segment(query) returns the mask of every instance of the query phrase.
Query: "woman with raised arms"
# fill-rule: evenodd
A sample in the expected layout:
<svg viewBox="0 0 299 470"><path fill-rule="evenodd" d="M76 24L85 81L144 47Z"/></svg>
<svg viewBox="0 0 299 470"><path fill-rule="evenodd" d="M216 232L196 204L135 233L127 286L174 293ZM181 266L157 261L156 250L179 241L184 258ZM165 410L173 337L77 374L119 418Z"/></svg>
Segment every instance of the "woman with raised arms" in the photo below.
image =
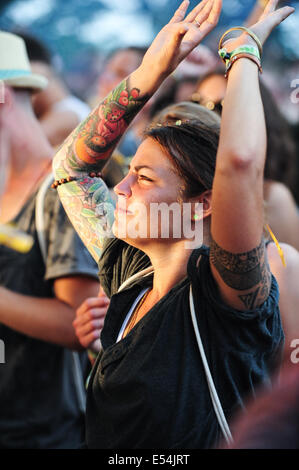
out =
<svg viewBox="0 0 299 470"><path fill-rule="evenodd" d="M278 304L278 287L268 265L263 237L263 173L266 145L265 123L258 81L261 46L275 27L294 11L287 6L276 11L277 0L270 0L261 18L248 32L242 30L237 38L225 40L228 79L220 135L212 123L189 120L150 127L132 160L128 174L115 188L117 203L113 221L113 204L108 191L100 177L100 172L135 115L176 67L207 35L217 24L221 10L221 0L203 0L187 15L188 2L184 1L150 46L140 66L110 94L71 135L57 153L54 160L55 183L64 206L76 229L99 265L101 285L111 299L101 336L102 348L94 364L87 391L86 442L88 448L205 448L214 446L222 436L221 431L230 439L227 421L255 391L257 386L268 379L277 365L283 340ZM151 207L164 203L164 208L181 207L181 212L168 217L151 218ZM94 340L100 332L97 320L90 322L91 308L82 319ZM197 227L203 227L202 247L191 249L190 233L197 235ZM179 225L191 229L177 234ZM214 385L217 395L209 395ZM200 337L205 355L200 350Z"/></svg>

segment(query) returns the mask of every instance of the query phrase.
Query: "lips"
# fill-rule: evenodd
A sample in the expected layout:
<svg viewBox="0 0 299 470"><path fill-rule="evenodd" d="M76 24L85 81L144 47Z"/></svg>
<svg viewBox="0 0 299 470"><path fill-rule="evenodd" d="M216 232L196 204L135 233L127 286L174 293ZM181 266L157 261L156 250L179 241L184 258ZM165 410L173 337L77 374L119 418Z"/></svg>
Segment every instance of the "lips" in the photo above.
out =
<svg viewBox="0 0 299 470"><path fill-rule="evenodd" d="M132 215L134 214L125 207L119 207L117 203L116 207L115 212L116 215L117 213L120 214Z"/></svg>

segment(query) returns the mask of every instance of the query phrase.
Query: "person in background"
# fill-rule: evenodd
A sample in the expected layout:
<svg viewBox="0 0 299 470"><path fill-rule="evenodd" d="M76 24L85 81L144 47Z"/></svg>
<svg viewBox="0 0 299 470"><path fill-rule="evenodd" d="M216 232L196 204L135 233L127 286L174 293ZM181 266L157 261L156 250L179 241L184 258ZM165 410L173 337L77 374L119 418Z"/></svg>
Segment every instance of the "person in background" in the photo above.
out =
<svg viewBox="0 0 299 470"><path fill-rule="evenodd" d="M40 40L22 32L21 36L25 42L27 51L30 61L32 71L46 77L48 81L48 86L43 90L33 95L33 107L36 115L48 139L52 145L56 147L60 145L74 128L90 113L90 106L71 93L53 65L53 61L50 52ZM124 177L125 171L123 157L119 152L114 152L113 158L109 162L103 171L103 177L109 188L113 187Z"/></svg>
<svg viewBox="0 0 299 470"><path fill-rule="evenodd" d="M253 396L257 385L268 380L278 364L283 338L278 305L278 285L269 268L263 233L263 173L266 150L266 131L258 77L260 62L258 51L273 29L295 10L287 7L275 12L277 1L272 0L250 33L224 43L229 53L245 45L251 45L252 57L241 55L231 65L220 133L214 126L205 126L197 121L175 123L150 127L131 162L128 174L114 189L118 197L116 211L99 173L133 118L175 68L207 35L217 24L221 10L222 0L203 0L187 15L188 1L182 3L170 21L159 33L147 51L140 66L116 87L69 137L54 157L55 186L74 226L99 265L101 284L111 300L101 335L102 349L95 362L89 382L87 395L87 448L198 448L215 446L219 438L221 426L214 411L205 372L193 329L197 318L207 360L222 400L223 412L230 419L248 396ZM203 236L194 249L186 245L188 234L177 234L175 223L183 219L181 211L176 217L152 219L149 211L154 203L189 207L187 221L194 228L198 222L203 226ZM111 115L119 115L118 125L110 126ZM202 203L202 211L196 212L197 203ZM169 230L165 237L166 224Z"/></svg>
<svg viewBox="0 0 299 470"><path fill-rule="evenodd" d="M299 371L298 367L299 357L299 339L297 339L297 349L292 351L279 376L276 380L272 390L265 388L260 389L254 401L249 401L246 414L237 416L232 424L232 428L235 436L234 442L229 445L223 443L221 449L286 449L299 449L299 432L298 428L299 416Z"/></svg>
<svg viewBox="0 0 299 470"><path fill-rule="evenodd" d="M173 74L176 83L173 102L169 101L165 106L175 103L179 103L183 101L189 101L196 90L197 83L201 76L205 76L216 68L221 62L219 56L215 55L207 46L201 44L196 48L195 48L185 60L181 63ZM160 111L164 108L160 107ZM155 117L153 113L151 117Z"/></svg>
<svg viewBox="0 0 299 470"><path fill-rule="evenodd" d="M25 41L26 47L30 62L32 72L46 77L48 81L48 86L43 90L33 96L33 109L51 145L55 147L61 144L70 132L89 114L90 110L88 105L70 92L53 63L52 54L42 41L26 32L16 32Z"/></svg>
<svg viewBox="0 0 299 470"><path fill-rule="evenodd" d="M32 96L46 87L47 81L45 77L32 73L24 42L21 38L13 34L0 31L0 78L4 84L4 99L0 107L1 152L6 154L9 170L1 202L0 222L4 224L10 224L33 238L33 245L29 251L22 252L0 243L0 337L5 345L5 364L0 364L0 449L25 448L37 449L78 447L84 439L84 410L81 396L76 385L78 380L84 392L84 377L89 370L88 360L85 350L75 357L72 351L82 351L82 347L77 339L72 324L76 309L86 297L95 297L99 292L98 268L71 225L55 191L49 187L44 196L44 209L42 213L44 222L45 262L37 235L36 218L37 193L45 179L51 172L52 159L54 151L35 115L32 105Z"/></svg>

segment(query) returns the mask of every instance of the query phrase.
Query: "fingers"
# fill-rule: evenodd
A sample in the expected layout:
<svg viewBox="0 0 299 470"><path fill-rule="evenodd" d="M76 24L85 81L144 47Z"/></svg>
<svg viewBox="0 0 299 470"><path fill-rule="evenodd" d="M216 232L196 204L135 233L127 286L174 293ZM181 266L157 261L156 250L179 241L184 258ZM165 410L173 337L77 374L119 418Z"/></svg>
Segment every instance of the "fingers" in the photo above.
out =
<svg viewBox="0 0 299 470"><path fill-rule="evenodd" d="M199 21L197 18L198 14L202 11L207 4L211 4L209 10L212 8L213 0L203 0L190 12L186 18L185 19L186 12L190 3L189 0L184 0L181 4L170 21L169 23L175 23L183 21L192 23L196 18L198 22Z"/></svg>
<svg viewBox="0 0 299 470"><path fill-rule="evenodd" d="M86 313L82 313L77 310L76 313L76 317L73 322L73 325L76 327L87 324L88 323L93 324L93 322L99 319L101 319L104 321L105 316L107 311L106 307L102 308L95 308L89 309Z"/></svg>
<svg viewBox="0 0 299 470"><path fill-rule="evenodd" d="M294 12L295 10L294 8L286 6L286 7L281 8L270 14L272 15L269 16L269 20L271 23L272 28L273 28L278 25Z"/></svg>
<svg viewBox="0 0 299 470"><path fill-rule="evenodd" d="M107 308L110 302L108 298L104 295L101 295L101 297L91 297L86 299L80 306L77 310L77 315L82 315L87 312L92 308Z"/></svg>
<svg viewBox="0 0 299 470"><path fill-rule="evenodd" d="M110 301L101 291L98 297L87 298L76 311L76 317L73 322L73 326L75 330L76 335L79 340L81 345L86 348L96 339L98 339L103 328L106 314Z"/></svg>
<svg viewBox="0 0 299 470"><path fill-rule="evenodd" d="M209 33L217 24L218 23L221 12L222 6L222 0L214 0L212 1L207 3L205 7L202 12L198 15L197 14L196 20L201 24L200 29L201 32L205 35Z"/></svg>
<svg viewBox="0 0 299 470"><path fill-rule="evenodd" d="M266 15L274 11L275 11L276 8L279 1L280 0L269 0L264 10L263 14Z"/></svg>
<svg viewBox="0 0 299 470"><path fill-rule="evenodd" d="M274 28L277 26L295 11L295 9L287 6L274 11L272 11L277 3L277 0L272 0L270 3L268 13L264 12L264 13L258 22L251 28L253 32L255 32L259 38L262 44L264 43Z"/></svg>
<svg viewBox="0 0 299 470"><path fill-rule="evenodd" d="M201 25L207 20L209 16L213 6L214 1L208 1L200 13L195 17L194 22L196 22L200 24Z"/></svg>
<svg viewBox="0 0 299 470"><path fill-rule="evenodd" d="M106 314L107 308L94 308L83 314L78 313L79 308L76 313L77 315L73 322L73 326L75 330L76 335L78 338L81 345L86 348L90 346L90 345L94 340L99 338L104 325L105 316Z"/></svg>
<svg viewBox="0 0 299 470"><path fill-rule="evenodd" d="M187 10L189 6L189 0L184 0L180 5L169 22L170 23L175 23L183 21L184 18Z"/></svg>
<svg viewBox="0 0 299 470"><path fill-rule="evenodd" d="M99 298L101 296L105 296L106 295L102 286L100 285L99 291L98 294Z"/></svg>
<svg viewBox="0 0 299 470"><path fill-rule="evenodd" d="M269 0L260 19L261 20L266 19L264 18L271 17L272 12L279 12L275 17L278 21L279 22L275 24L278 24L289 16L294 10L294 8L286 6L277 10L276 9L277 6L279 2L279 0Z"/></svg>
<svg viewBox="0 0 299 470"><path fill-rule="evenodd" d="M87 323L77 322L73 321L73 325L75 329L77 337L82 337L95 331L101 331L104 325L104 318L98 318L100 319L96 319L88 321Z"/></svg>
<svg viewBox="0 0 299 470"><path fill-rule="evenodd" d="M216 24L218 23L222 8L222 0L215 0L210 14L208 19L212 24L216 23Z"/></svg>
<svg viewBox="0 0 299 470"><path fill-rule="evenodd" d="M92 347L92 349L96 349L94 346L94 344L99 342L100 344L100 340L99 339L101 331L100 330L96 330L91 333L85 336L78 337L81 345L86 349ZM100 349L99 347L98 351Z"/></svg>
<svg viewBox="0 0 299 470"><path fill-rule="evenodd" d="M186 22L192 22L196 19L199 14L204 8L208 3L211 3L211 0L203 0L191 11L185 19Z"/></svg>

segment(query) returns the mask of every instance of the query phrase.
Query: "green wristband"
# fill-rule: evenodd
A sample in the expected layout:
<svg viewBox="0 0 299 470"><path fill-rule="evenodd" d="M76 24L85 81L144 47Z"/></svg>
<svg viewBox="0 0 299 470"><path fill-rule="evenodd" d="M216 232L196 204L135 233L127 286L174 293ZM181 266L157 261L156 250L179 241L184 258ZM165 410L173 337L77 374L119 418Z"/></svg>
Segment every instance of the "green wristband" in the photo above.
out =
<svg viewBox="0 0 299 470"><path fill-rule="evenodd" d="M229 62L231 55L231 53L228 53L226 49L224 48L223 48L219 50L218 53L224 63L227 65L227 62Z"/></svg>
<svg viewBox="0 0 299 470"><path fill-rule="evenodd" d="M260 55L258 48L255 47L250 45L243 45L234 50L230 53L230 60L236 55L242 53L244 53L252 55L256 57L260 60L261 60Z"/></svg>
<svg viewBox="0 0 299 470"><path fill-rule="evenodd" d="M218 51L218 53L221 58L227 67L232 58L236 55L242 53L244 53L252 55L256 57L260 60L261 60L260 55L258 48L255 47L250 45L243 45L230 52L231 53L227 52L226 48L223 48Z"/></svg>

